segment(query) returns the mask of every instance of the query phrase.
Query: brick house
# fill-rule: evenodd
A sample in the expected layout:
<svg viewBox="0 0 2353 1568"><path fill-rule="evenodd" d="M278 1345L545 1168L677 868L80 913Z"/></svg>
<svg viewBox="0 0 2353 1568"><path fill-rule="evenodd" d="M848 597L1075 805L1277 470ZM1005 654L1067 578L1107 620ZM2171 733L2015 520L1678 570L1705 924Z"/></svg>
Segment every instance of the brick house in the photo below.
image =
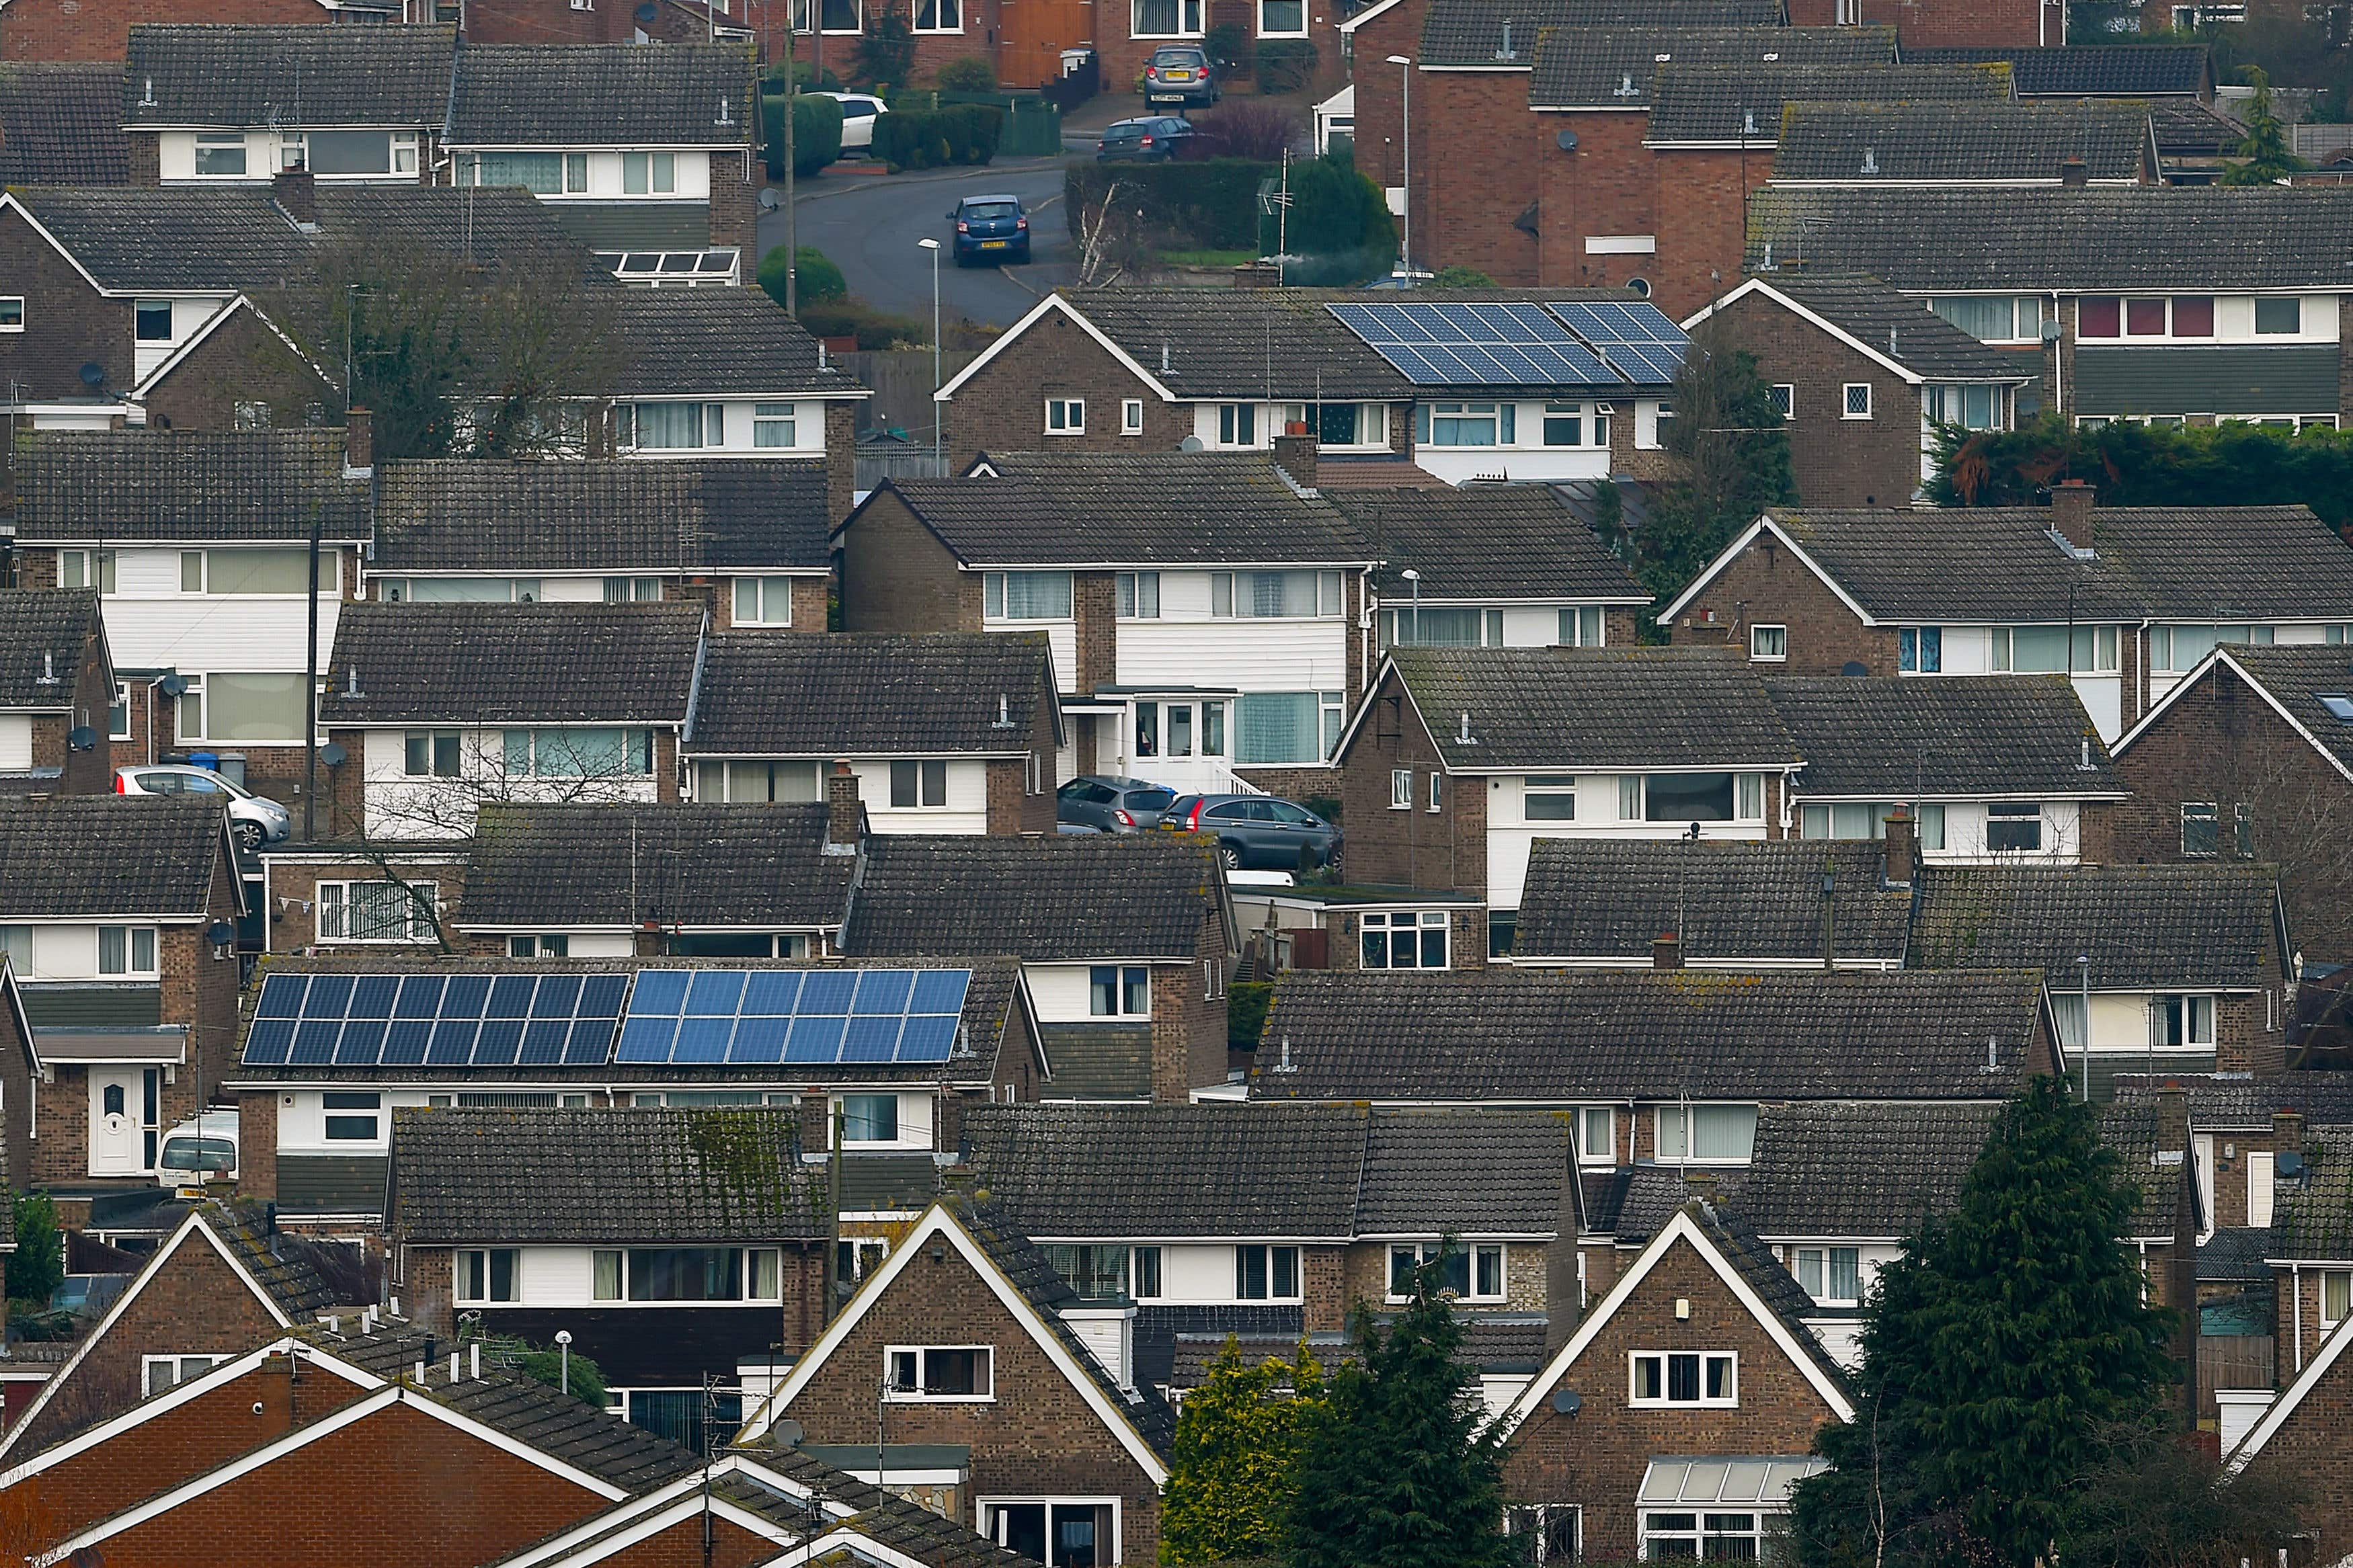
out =
<svg viewBox="0 0 2353 1568"><path fill-rule="evenodd" d="M758 1447L787 1418L822 1445L861 1444L871 1432L881 1444L957 1445L968 1450L963 1522L1034 1562L1051 1565L1149 1560L1155 1554L1174 1415L1157 1394L1136 1385L1132 1348L1133 1308L1089 1308L997 1205L957 1193L936 1201L745 1424L738 1442Z"/></svg>
<svg viewBox="0 0 2353 1568"><path fill-rule="evenodd" d="M1683 323L1687 331L1704 331L1710 344L1751 353L1788 432L1793 477L1801 500L1814 507L1894 506L1910 501L1932 475L1940 428L1951 424L1975 430L2013 429L2017 394L2033 382L2032 368L1979 342L1912 299L1867 279L1784 272L1745 280Z"/></svg>
<svg viewBox="0 0 2353 1568"><path fill-rule="evenodd" d="M1510 1438L1504 1479L1514 1531L1536 1536L1536 1562L1669 1556L1681 1550L1701 1556L1759 1556L1795 1482L1825 1465L1810 1456L1815 1432L1825 1423L1852 1420L1855 1407L1843 1374L1801 1321L1812 1301L1745 1224L1696 1199L1675 1213L1553 1353L1499 1423Z"/></svg>
<svg viewBox="0 0 2353 1568"><path fill-rule="evenodd" d="M1190 1095L1228 1082L1226 983L1238 942L1224 868L1198 837L1140 834L1036 837L877 837L865 843L840 939L844 952L871 963L951 952L981 940L1018 956L1051 1076L1039 1098L1185 1102Z"/></svg>
<svg viewBox="0 0 2353 1568"><path fill-rule="evenodd" d="M123 0L111 0L73 12L40 7L29 0L15 0L0 8L0 58L27 61L121 61L132 28L151 22L154 8ZM328 25L344 21L375 25L402 20L409 6L405 0L381 0L376 4L353 4L347 0L242 0L210 13L216 20L248 25Z"/></svg>
<svg viewBox="0 0 2353 1568"><path fill-rule="evenodd" d="M1049 448L1099 452L1170 452L1189 437L1211 451L1271 449L1287 434L1313 437L1318 470L1297 481L1332 489L1415 481L1422 472L1456 484L1476 478L1539 481L1662 475L1666 462L1658 421L1672 415L1672 377L1684 348L1680 331L1622 289L1448 289L1449 312L1381 290L1125 288L1048 296L938 392L955 458ZM1466 345L1425 355L1410 345L1431 341Z"/></svg>
<svg viewBox="0 0 2353 1568"><path fill-rule="evenodd" d="M12 963L41 1065L30 1175L43 1184L119 1177L122 1185L151 1185L160 1136L213 1097L234 1059L238 976L229 934L246 904L225 817L214 796L52 796L0 802L0 938Z"/></svg>
<svg viewBox="0 0 2353 1568"><path fill-rule="evenodd" d="M830 801L846 775L849 805L861 807L874 834L1006 835L1052 831L1056 784L1075 773L1046 629L985 633L976 626L905 635L859 630L817 637L780 637L754 632L721 633L708 642L692 731L683 742L692 798L706 804Z"/></svg>
<svg viewBox="0 0 2353 1568"><path fill-rule="evenodd" d="M798 1105L806 1149L833 1146L828 1127L839 1123L840 1210L868 1247L852 1250L841 1277L858 1278L871 1252L939 1190L935 1154L956 1147L962 1113L969 1104L1038 1099L1049 1074L1019 964L1009 958L970 956L895 963L799 965L750 960L388 959L379 953L272 961L263 973L228 1089L241 1106L239 1191L275 1205L285 1221L343 1234L380 1218L395 1110L438 1106L539 1109ZM868 987L853 1055L841 1042L859 986ZM539 1033L525 1042L515 1006L541 1005ZM694 1023L682 1026L681 1008L696 985Z"/></svg>
<svg viewBox="0 0 2353 1568"><path fill-rule="evenodd" d="M2353 951L2353 928L2347 921L2337 856L2345 840L2341 824L2353 807L2353 717L2346 697L2353 691L2353 658L2339 646L2283 647L2288 627L2280 627L2273 646L2221 646L2163 694L2116 745L2117 768L2134 797L2117 811L2116 856L2148 860L2262 859L2278 867L2292 928L2306 957L2335 961Z"/></svg>
<svg viewBox="0 0 2353 1568"><path fill-rule="evenodd" d="M14 952L0 952L0 1176L13 1192L28 1189L32 1184L34 1119L40 1062L16 964ZM0 1234L5 1250L15 1250L13 1206ZM0 1426L6 1422L6 1380L0 1378Z"/></svg>
<svg viewBox="0 0 2353 1568"><path fill-rule="evenodd" d="M1071 773L1145 773L1178 791L1223 791L1240 773L1279 790L1292 769L1323 763L1364 679L1369 552L1345 516L1315 489L1260 454L1050 451L988 456L962 479L885 481L840 527L844 623L850 632L1046 632L1073 735Z"/></svg>
<svg viewBox="0 0 2353 1568"><path fill-rule="evenodd" d="M297 835L263 847L249 858L259 864L260 877L248 876L248 894L260 930L258 942L241 930L242 950L287 954L362 947L399 952L431 945L437 922L447 931L448 917L462 907L470 849L468 841L367 842L348 835Z"/></svg>
<svg viewBox="0 0 2353 1568"><path fill-rule="evenodd" d="M344 753L332 766L332 833L394 842L466 837L479 805L489 802L676 802L681 795L680 739L690 728L711 613L696 603L366 603L347 605L340 618L319 713L319 726Z"/></svg>
<svg viewBox="0 0 2353 1568"><path fill-rule="evenodd" d="M0 593L0 778L33 788L83 795L106 793L111 786L111 756L100 738L113 729L110 714L116 694L114 672L97 593L90 590L18 590Z"/></svg>
<svg viewBox="0 0 2353 1568"><path fill-rule="evenodd" d="M824 1168L804 1165L797 1109L701 1108L427 1109L395 1112L388 1183L389 1280L415 1325L456 1339L459 1316L479 1320L480 1333L543 1346L566 1329L576 1352L592 1358L628 1420L697 1448L705 1383L739 1389L739 1364L792 1358L813 1341L826 1318L832 1231Z"/></svg>
<svg viewBox="0 0 2353 1568"><path fill-rule="evenodd" d="M2308 1541L2315 1555L2333 1552L2353 1535L2353 1498L2348 1498L2335 1456L2340 1452L2348 1399L2353 1397L2353 1364L2344 1354L2353 1343L2353 1330L2339 1321L2274 1397L2253 1403L2259 1416L2236 1442L2223 1444L2227 1468L2235 1472L2258 1465L2295 1474L2313 1493L2300 1516L2299 1544Z"/></svg>
<svg viewBox="0 0 2353 1568"><path fill-rule="evenodd" d="M1769 511L1734 540L1659 616L1684 641L1731 641L1795 674L1935 677L2067 673L2101 738L2114 744L2219 643L2322 644L2344 640L2343 605L2353 594L2353 552L2300 506L2179 509L2097 508L2088 485L2059 484L2048 508Z"/></svg>
<svg viewBox="0 0 2353 1568"><path fill-rule="evenodd" d="M1801 759L1754 668L1725 651L1634 647L1591 650L1394 647L1335 753L1352 879L1363 883L1482 895L1488 907L1488 952L1508 952L1531 844L1539 837L1676 837L1697 821L1717 836L1758 839L1788 836L1785 794Z"/></svg>

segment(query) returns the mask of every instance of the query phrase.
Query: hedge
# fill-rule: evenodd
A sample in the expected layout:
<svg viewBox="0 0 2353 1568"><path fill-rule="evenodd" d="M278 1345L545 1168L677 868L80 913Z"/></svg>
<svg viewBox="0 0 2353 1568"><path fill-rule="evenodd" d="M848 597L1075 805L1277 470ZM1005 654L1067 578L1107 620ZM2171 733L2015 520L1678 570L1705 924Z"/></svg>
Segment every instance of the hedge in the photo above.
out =
<svg viewBox="0 0 2353 1568"><path fill-rule="evenodd" d="M1359 283L1389 271L1398 255L1397 226L1379 188L1351 166L1325 157L1291 165L1289 189L1292 203L1282 233L1289 255L1302 258L1285 267L1286 280L1306 286L1332 286ZM1274 254L1278 227L1275 216L1261 219L1261 242L1266 254Z"/></svg>
<svg viewBox="0 0 2353 1568"><path fill-rule="evenodd" d="M996 155L1004 117L1003 110L983 105L956 105L936 110L891 113L876 119L872 154L886 163L892 172L953 165L987 165Z"/></svg>
<svg viewBox="0 0 2353 1568"><path fill-rule="evenodd" d="M1115 179L1123 188L1122 203L1134 202L1147 227L1163 231L1183 242L1182 248L1244 250L1259 244L1258 192L1262 182L1277 173L1276 166L1260 160L1219 159L1157 163L1072 163L1066 170L1064 211L1075 239L1081 219L1099 209L1109 184Z"/></svg>
<svg viewBox="0 0 2353 1568"><path fill-rule="evenodd" d="M837 100L817 94L799 94L792 100L794 118L794 174L797 179L810 176L839 159L843 121L841 106ZM786 100L781 96L766 96L762 100L763 122L768 131L765 156L768 176L774 182L784 178L784 121Z"/></svg>

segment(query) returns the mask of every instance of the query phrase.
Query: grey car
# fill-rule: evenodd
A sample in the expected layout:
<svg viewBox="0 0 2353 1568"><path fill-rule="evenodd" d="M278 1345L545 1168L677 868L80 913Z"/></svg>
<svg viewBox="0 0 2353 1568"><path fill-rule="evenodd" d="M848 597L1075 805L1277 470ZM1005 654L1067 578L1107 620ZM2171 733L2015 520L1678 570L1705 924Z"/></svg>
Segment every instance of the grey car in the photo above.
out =
<svg viewBox="0 0 2353 1568"><path fill-rule="evenodd" d="M1162 812L1176 798L1173 789L1143 780L1110 775L1080 775L1062 785L1057 792L1057 823L1091 827L1109 833L1130 832L1156 826Z"/></svg>
<svg viewBox="0 0 2353 1568"><path fill-rule="evenodd" d="M1229 868L1293 871L1340 863L1343 839L1339 829L1307 809L1287 800L1262 795L1200 795L1180 797L1163 814L1162 826L1176 830L1215 834L1222 858Z"/></svg>

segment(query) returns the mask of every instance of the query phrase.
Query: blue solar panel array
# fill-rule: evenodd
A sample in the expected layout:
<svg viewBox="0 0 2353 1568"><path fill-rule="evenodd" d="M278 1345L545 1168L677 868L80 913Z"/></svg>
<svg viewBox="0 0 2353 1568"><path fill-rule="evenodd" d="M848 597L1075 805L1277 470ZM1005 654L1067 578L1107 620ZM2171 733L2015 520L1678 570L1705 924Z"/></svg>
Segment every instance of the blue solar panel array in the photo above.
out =
<svg viewBox="0 0 2353 1568"><path fill-rule="evenodd" d="M1663 384L1672 383L1683 360L1689 343L1685 332L1653 305L1639 302L1560 302L1548 307L1598 350L1628 381L1640 384Z"/></svg>
<svg viewBox="0 0 2353 1568"><path fill-rule="evenodd" d="M626 973L472 974L274 974L266 978L242 1057L247 1065L448 1068L600 1066L607 1062L628 985Z"/></svg>
<svg viewBox="0 0 2353 1568"><path fill-rule="evenodd" d="M1540 305L1530 303L1443 303L1426 301L1331 304L1331 311L1416 385L1480 386L1552 385L1598 386L1617 384L1622 378Z"/></svg>
<svg viewBox="0 0 2353 1568"><path fill-rule="evenodd" d="M966 970L847 969L806 971L700 969L640 971L620 1035L617 1061L628 1064L790 1065L941 1063L950 1059L970 977Z"/></svg>

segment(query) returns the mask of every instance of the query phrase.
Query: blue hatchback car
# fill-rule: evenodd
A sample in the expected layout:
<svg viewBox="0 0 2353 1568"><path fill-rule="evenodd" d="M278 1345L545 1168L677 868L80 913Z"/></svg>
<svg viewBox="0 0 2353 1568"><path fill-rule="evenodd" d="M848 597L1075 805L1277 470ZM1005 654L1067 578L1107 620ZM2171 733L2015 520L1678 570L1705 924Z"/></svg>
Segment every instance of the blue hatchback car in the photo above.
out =
<svg viewBox="0 0 2353 1568"><path fill-rule="evenodd" d="M955 225L954 257L957 266L967 266L979 259L1029 263L1031 254L1029 221L1017 195L1006 194L966 196L947 215Z"/></svg>

